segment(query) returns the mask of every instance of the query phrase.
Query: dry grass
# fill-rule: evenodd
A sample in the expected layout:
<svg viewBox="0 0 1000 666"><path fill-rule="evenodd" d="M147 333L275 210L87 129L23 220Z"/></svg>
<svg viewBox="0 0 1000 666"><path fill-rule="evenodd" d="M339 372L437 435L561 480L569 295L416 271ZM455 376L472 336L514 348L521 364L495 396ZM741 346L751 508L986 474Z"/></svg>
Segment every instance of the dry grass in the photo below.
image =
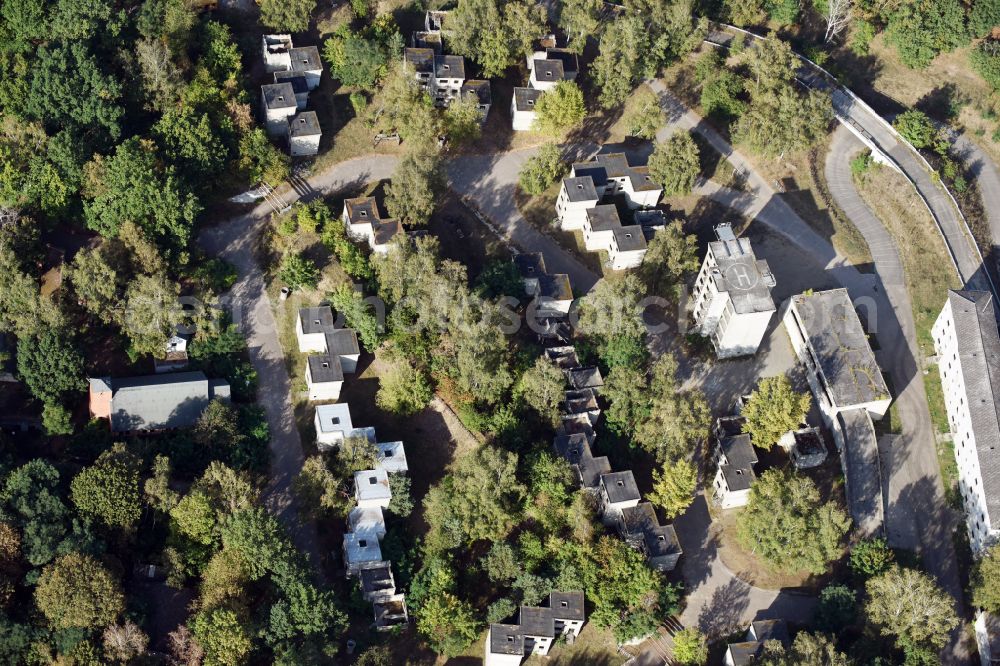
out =
<svg viewBox="0 0 1000 666"><path fill-rule="evenodd" d="M944 303L947 289L960 287L959 280L935 222L906 178L888 167L874 166L858 183L858 192L884 224L897 243L906 278L908 292L911 298L918 342L924 355L933 353L933 342L930 330Z"/></svg>

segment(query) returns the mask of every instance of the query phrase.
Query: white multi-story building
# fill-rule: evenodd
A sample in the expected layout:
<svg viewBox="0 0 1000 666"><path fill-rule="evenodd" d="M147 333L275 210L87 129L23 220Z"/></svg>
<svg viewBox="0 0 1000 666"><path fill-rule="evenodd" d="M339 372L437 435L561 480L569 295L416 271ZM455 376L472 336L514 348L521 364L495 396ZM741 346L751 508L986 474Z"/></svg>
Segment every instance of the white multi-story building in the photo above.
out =
<svg viewBox="0 0 1000 666"><path fill-rule="evenodd" d="M342 218L349 234L353 239L366 242L373 252L384 255L388 253L391 240L397 235L403 233L402 225L396 220L389 218L381 218L376 201L373 197L362 197L345 200Z"/></svg>
<svg viewBox="0 0 1000 666"><path fill-rule="evenodd" d="M599 485L599 496L602 521L607 525L620 528L622 524L622 513L624 509L637 506L641 498L634 476L630 469L625 471L613 472L601 475Z"/></svg>
<svg viewBox="0 0 1000 666"><path fill-rule="evenodd" d="M752 354L756 352L766 332L776 307L771 295L771 289L776 282L766 261L755 257L749 239L736 237L729 224L721 224L714 229L718 240L709 243L707 253L696 280L693 295L693 314L700 333L710 338L719 359Z"/></svg>
<svg viewBox="0 0 1000 666"><path fill-rule="evenodd" d="M549 47L542 50L536 50L530 55L526 57L526 65L530 72L534 73L535 63L538 61L559 61L562 73L563 80L576 80L579 70L579 63L577 54L562 48ZM531 77L532 85L535 79Z"/></svg>
<svg viewBox="0 0 1000 666"><path fill-rule="evenodd" d="M848 507L858 530L863 534L875 534L883 530L884 508L877 440L872 419L881 419L888 409L892 399L860 320L846 290L842 288L817 292L807 292L790 298L783 321L791 343L802 366L819 410L838 447L845 476Z"/></svg>
<svg viewBox="0 0 1000 666"><path fill-rule="evenodd" d="M490 624L484 650L484 666L518 666L524 657L532 654L546 656L557 638L566 637L571 640L578 636L585 621L584 593L579 591L571 592L551 592L549 599L549 607L536 607L520 606L517 624Z"/></svg>
<svg viewBox="0 0 1000 666"><path fill-rule="evenodd" d="M436 54L432 48L408 48L404 48L404 61L414 69L416 81L429 93L435 104L440 107L446 107L461 94L462 89L465 79L464 58L460 56Z"/></svg>
<svg viewBox="0 0 1000 666"><path fill-rule="evenodd" d="M492 95L490 82L487 80L477 80L473 79L464 81L461 87L461 95L463 99L471 100L476 104L480 114L481 123L485 123L492 105Z"/></svg>
<svg viewBox="0 0 1000 666"><path fill-rule="evenodd" d="M1000 537L1000 344L993 296L989 292L952 290L932 330L958 469L959 487L965 510L971 546L976 554L980 554Z"/></svg>
<svg viewBox="0 0 1000 666"><path fill-rule="evenodd" d="M587 220L587 211L597 206L601 199L601 194L599 194L591 177L570 177L563 180L556 203L557 215L560 221L561 228L568 231L581 230Z"/></svg>
<svg viewBox="0 0 1000 666"><path fill-rule="evenodd" d="M513 131L532 131L537 115L535 110L535 106L542 92L529 87L514 87L511 103L512 127Z"/></svg>
<svg viewBox="0 0 1000 666"><path fill-rule="evenodd" d="M309 91L315 90L320 84L323 67L319 52L317 46L308 46L289 49L290 71L300 74L305 78Z"/></svg>
<svg viewBox="0 0 1000 666"><path fill-rule="evenodd" d="M262 52L265 68L268 73L290 70L291 64L289 51L293 48L291 35L287 34L274 34L270 35L263 35L262 40Z"/></svg>
<svg viewBox="0 0 1000 666"><path fill-rule="evenodd" d="M613 197L620 194L624 196L625 204L632 209L650 208L656 206L662 194L662 187L655 183L650 175L646 166L630 166L625 153L606 153L597 155L589 162L573 163L570 177L592 177L598 195L602 197Z"/></svg>
<svg viewBox="0 0 1000 666"><path fill-rule="evenodd" d="M267 132L273 136L286 136L288 131L288 120L298 112L298 105L293 85L286 82L265 85L261 86L261 103Z"/></svg>
<svg viewBox="0 0 1000 666"><path fill-rule="evenodd" d="M759 461L752 444L750 435L743 432L745 421L742 417L724 417L717 420L713 433L713 461L716 467L716 473L713 483L713 496L716 502L721 508L726 509L744 506L748 503L752 485L756 479L753 466Z"/></svg>
<svg viewBox="0 0 1000 666"><path fill-rule="evenodd" d="M322 134L317 115L312 111L306 111L297 114L288 121L288 141L290 153L293 157L304 156L310 156L318 154Z"/></svg>

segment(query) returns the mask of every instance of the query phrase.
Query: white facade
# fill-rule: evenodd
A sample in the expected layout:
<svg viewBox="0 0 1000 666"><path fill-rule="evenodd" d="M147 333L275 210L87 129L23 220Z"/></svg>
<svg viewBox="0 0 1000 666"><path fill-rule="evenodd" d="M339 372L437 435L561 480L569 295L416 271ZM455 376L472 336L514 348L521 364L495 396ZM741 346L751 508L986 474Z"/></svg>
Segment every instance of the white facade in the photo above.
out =
<svg viewBox="0 0 1000 666"><path fill-rule="evenodd" d="M262 52L265 68L268 73L272 73L280 71L286 71L290 69L291 63L289 53L292 47L292 39L290 34L273 34L271 35L263 35L262 40Z"/></svg>
<svg viewBox="0 0 1000 666"><path fill-rule="evenodd" d="M592 179L586 178L565 178L562 183L556 205L556 211L562 229L567 231L582 230L587 222L587 210L598 205L601 196L595 187Z"/></svg>
<svg viewBox="0 0 1000 666"><path fill-rule="evenodd" d="M606 250L608 252L610 265L613 270L625 270L637 267L641 264L648 248L642 228L636 225L616 229Z"/></svg>
<svg viewBox="0 0 1000 666"><path fill-rule="evenodd" d="M776 308L770 294L775 282L767 262L756 258L748 239L737 239L729 224L716 227L718 240L710 243L702 266L696 279L693 296L693 315L701 334L711 338L718 358L729 358L755 353L764 337Z"/></svg>
<svg viewBox="0 0 1000 666"><path fill-rule="evenodd" d="M297 157L318 155L321 136L320 134L314 134L303 136L289 136L289 147L291 156Z"/></svg>
<svg viewBox="0 0 1000 666"><path fill-rule="evenodd" d="M314 423L318 447L321 451L338 447L353 430L349 406L345 403L337 403L333 404L316 406L314 417Z"/></svg>
<svg viewBox="0 0 1000 666"><path fill-rule="evenodd" d="M384 509L388 507L392 497L387 472L383 469L358 471L354 474L355 496L358 508L371 508L376 507Z"/></svg>
<svg viewBox="0 0 1000 666"><path fill-rule="evenodd" d="M339 399L343 383L343 377L342 370L338 379L331 379L319 376L319 372L313 373L313 363L307 362L305 373L309 401L335 401ZM312 357L309 361L313 359L325 358L330 360L315 361L323 371L328 370L337 361L328 357Z"/></svg>
<svg viewBox="0 0 1000 666"><path fill-rule="evenodd" d="M265 120L266 131L273 136L286 136L288 131L288 120L298 112L297 100L291 84L285 84L271 84L262 86L262 110Z"/></svg>
<svg viewBox="0 0 1000 666"><path fill-rule="evenodd" d="M365 242L374 253L384 255L388 253L391 241L396 235L403 233L402 227L398 221L389 218L383 219L380 214L375 199L370 196L346 200L342 216L348 234L352 239Z"/></svg>
<svg viewBox="0 0 1000 666"><path fill-rule="evenodd" d="M303 331L303 314L296 318L296 337L300 353L321 353L326 351L325 330L318 330L307 332ZM314 326L318 327L322 325L322 321L318 316L314 320Z"/></svg>
<svg viewBox="0 0 1000 666"><path fill-rule="evenodd" d="M958 470L959 484L972 550L978 555L1000 538L1000 481L996 463L1000 457L1000 421L996 391L1000 390L1000 346L992 297L988 292L950 291L948 299L932 330Z"/></svg>
<svg viewBox="0 0 1000 666"><path fill-rule="evenodd" d="M995 666L1000 663L1000 618L981 610L976 613L974 628L981 666Z"/></svg>
<svg viewBox="0 0 1000 666"><path fill-rule="evenodd" d="M537 117L535 106L540 95L540 92L531 88L515 87L513 91L511 102L512 130L517 131L532 131Z"/></svg>

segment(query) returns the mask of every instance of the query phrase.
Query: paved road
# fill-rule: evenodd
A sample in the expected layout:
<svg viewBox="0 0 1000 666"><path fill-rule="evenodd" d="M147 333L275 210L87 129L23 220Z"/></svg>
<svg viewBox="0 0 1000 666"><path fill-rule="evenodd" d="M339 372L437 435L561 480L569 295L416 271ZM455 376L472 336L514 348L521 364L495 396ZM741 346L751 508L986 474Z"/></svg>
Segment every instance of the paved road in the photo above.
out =
<svg viewBox="0 0 1000 666"><path fill-rule="evenodd" d="M573 288L581 293L587 293L600 278L560 245L555 239L539 231L524 219L515 202L515 193L519 172L525 161L537 153L537 147L495 155L480 155L460 156L447 164L447 174L450 187L473 202L480 211L491 221L498 233L522 250L543 253L549 273L564 273L569 275Z"/></svg>
<svg viewBox="0 0 1000 666"><path fill-rule="evenodd" d="M902 433L889 445L881 445L882 464L888 467L888 510L886 521L890 542L895 546L918 550L929 570L960 607L963 593L957 569L954 550L950 536L957 521L945 502L922 375L922 366L912 314L912 303L906 287L904 271L895 240L861 198L853 184L849 162L864 146L848 129L841 127L836 131L826 158L825 173L832 198L867 240L883 290L891 303L892 312L878 312L879 331L877 335L881 348L877 353L881 367L890 374L896 392L895 405L899 411ZM959 647L957 631L950 647L951 657L958 660L969 656Z"/></svg>
<svg viewBox="0 0 1000 666"><path fill-rule="evenodd" d="M304 458L291 400L291 387L271 303L265 290L265 278L253 252L271 209L267 204L261 204L248 214L231 219L202 233L198 240L205 250L231 263L237 268L239 279L228 294L234 319L247 339L251 361L259 376L258 401L265 410L270 430L270 456L269 483L265 493L265 505L284 523L297 547L308 555L315 566L320 562L315 527L311 522L301 520L290 487L291 481L300 471ZM383 156L371 156L341 163L309 180L297 183L295 189L285 188L278 192L287 203L322 192L336 191L390 176L396 159Z"/></svg>
<svg viewBox="0 0 1000 666"><path fill-rule="evenodd" d="M954 143L954 149L958 156L970 170L972 175L978 183L978 187L989 226L992 244L995 248L1000 247L1000 173L995 162L974 142L965 135L951 132Z"/></svg>
<svg viewBox="0 0 1000 666"><path fill-rule="evenodd" d="M805 59L797 77L807 86L830 91L834 111L841 123L851 126L865 136L877 148L894 162L910 180L931 211L948 246L964 283L970 288L990 290L990 283L983 270L981 258L964 220L944 185L932 175L925 162L911 146L900 139L888 123L866 104L826 75L813 64ZM708 35L708 43L727 45L737 32L750 34L730 27L720 25ZM755 39L765 39L755 35Z"/></svg>

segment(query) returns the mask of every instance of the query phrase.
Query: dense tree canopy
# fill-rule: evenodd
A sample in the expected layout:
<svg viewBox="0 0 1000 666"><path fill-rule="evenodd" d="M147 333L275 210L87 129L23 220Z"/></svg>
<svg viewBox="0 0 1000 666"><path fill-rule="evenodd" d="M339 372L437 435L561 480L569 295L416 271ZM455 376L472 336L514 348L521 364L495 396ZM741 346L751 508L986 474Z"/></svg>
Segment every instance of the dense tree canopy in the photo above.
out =
<svg viewBox="0 0 1000 666"><path fill-rule="evenodd" d="M127 529L133 527L140 517L142 511L139 484L139 459L119 444L101 454L93 465L83 470L71 481L71 498L80 511L97 519L106 525Z"/></svg>
<svg viewBox="0 0 1000 666"><path fill-rule="evenodd" d="M977 607L985 609L989 612L1000 615L1000 546L993 546L975 563L970 578L970 585L972 593L972 602Z"/></svg>
<svg viewBox="0 0 1000 666"><path fill-rule="evenodd" d="M585 104L582 91L576 83L571 81L559 81L554 88L543 93L539 98L535 106L536 117L534 128L538 131L557 137L578 126L583 120L586 114Z"/></svg>
<svg viewBox="0 0 1000 666"><path fill-rule="evenodd" d="M56 560L42 571L35 594L36 603L49 622L57 629L104 627L113 622L124 609L124 596L119 583L103 564L92 557L78 553L70 553Z"/></svg>
<svg viewBox="0 0 1000 666"><path fill-rule="evenodd" d="M882 631L883 635L895 636L900 644L908 642L940 648L947 643L949 633L958 623L953 599L938 586L931 577L924 573L896 565L868 581L866 587L868 599L864 609L868 620Z"/></svg>
<svg viewBox="0 0 1000 666"><path fill-rule="evenodd" d="M699 150L689 132L675 132L664 142L657 142L653 152L649 159L649 173L653 180L662 186L665 197L684 196L691 192L696 182L700 169Z"/></svg>
<svg viewBox="0 0 1000 666"><path fill-rule="evenodd" d="M790 430L796 429L803 423L811 405L811 398L809 394L794 391L786 374L761 379L741 412L746 421L745 429L752 437L755 445L761 448L767 448L776 444L779 438Z"/></svg>
<svg viewBox="0 0 1000 666"><path fill-rule="evenodd" d="M812 479L773 469L765 472L751 487L749 503L739 516L737 531L740 544L760 557L769 565L780 571L806 571L820 574L842 551L842 541L851 523L845 512L830 501L821 504L819 492Z"/></svg>

